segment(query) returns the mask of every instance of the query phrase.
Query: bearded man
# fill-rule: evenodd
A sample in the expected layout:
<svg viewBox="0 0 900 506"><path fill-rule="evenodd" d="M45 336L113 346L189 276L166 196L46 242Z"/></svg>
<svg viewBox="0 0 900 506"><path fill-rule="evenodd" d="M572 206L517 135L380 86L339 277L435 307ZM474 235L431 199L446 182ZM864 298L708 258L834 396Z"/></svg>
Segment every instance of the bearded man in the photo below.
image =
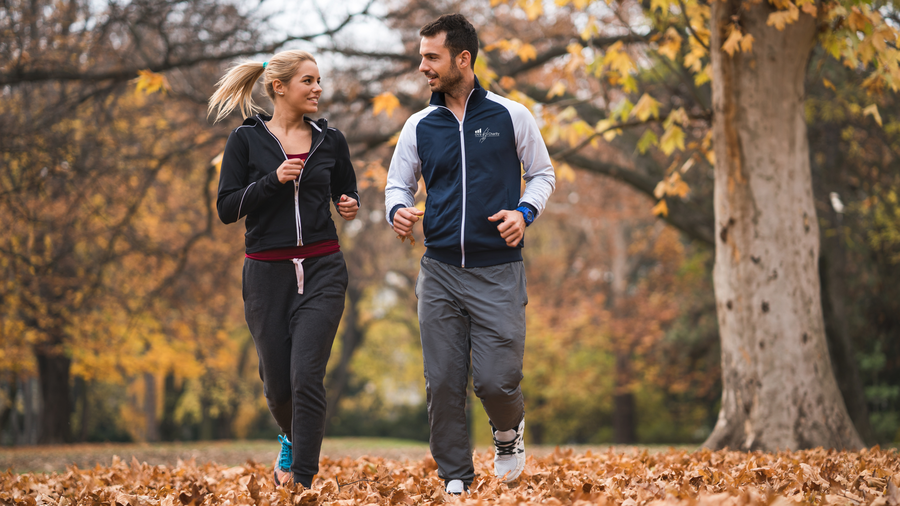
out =
<svg viewBox="0 0 900 506"><path fill-rule="evenodd" d="M426 248L416 285L430 429L430 448L448 493L461 495L475 478L465 411L470 357L475 391L489 416L495 449L494 472L506 482L516 480L525 466L524 433L524 401L520 387L525 341L526 284L522 253L525 229L540 215L556 184L548 152L534 118L527 107L483 89L473 71L479 45L476 30L461 14L443 15L420 30L420 70L427 79L432 95L429 107L411 116L403 127L391 162L385 191L387 219L399 236L411 236L415 223L422 219ZM428 193L424 213L414 207L419 178L423 178ZM524 193L520 190L522 177L526 182Z"/></svg>

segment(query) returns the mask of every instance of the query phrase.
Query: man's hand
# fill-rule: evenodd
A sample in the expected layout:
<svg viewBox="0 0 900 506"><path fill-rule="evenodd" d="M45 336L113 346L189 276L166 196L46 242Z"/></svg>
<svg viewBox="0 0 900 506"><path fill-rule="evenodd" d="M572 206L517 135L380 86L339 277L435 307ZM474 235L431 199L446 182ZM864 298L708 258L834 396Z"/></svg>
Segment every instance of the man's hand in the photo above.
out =
<svg viewBox="0 0 900 506"><path fill-rule="evenodd" d="M424 212L414 207L409 207L407 208L401 208L396 211L393 218L393 230L401 237L408 237L412 238L412 229L414 224L419 221Z"/></svg>
<svg viewBox="0 0 900 506"><path fill-rule="evenodd" d="M359 207L358 203L355 199L343 194L337 204L338 211L342 218L349 221L354 219L356 217Z"/></svg>
<svg viewBox="0 0 900 506"><path fill-rule="evenodd" d="M299 177L304 166L304 161L298 158L285 160L276 170L276 174L279 182L283 184L295 180Z"/></svg>
<svg viewBox="0 0 900 506"><path fill-rule="evenodd" d="M493 222L501 221L497 227L500 234L508 246L512 247L516 247L523 238L526 226L523 214L516 210L502 210L487 219Z"/></svg>

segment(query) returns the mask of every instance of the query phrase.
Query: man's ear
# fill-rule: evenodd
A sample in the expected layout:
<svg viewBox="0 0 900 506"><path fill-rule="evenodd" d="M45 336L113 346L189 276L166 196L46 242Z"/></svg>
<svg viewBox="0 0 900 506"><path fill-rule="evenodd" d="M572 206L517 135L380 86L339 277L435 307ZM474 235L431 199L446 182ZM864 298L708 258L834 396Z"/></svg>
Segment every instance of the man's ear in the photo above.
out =
<svg viewBox="0 0 900 506"><path fill-rule="evenodd" d="M457 56L457 64L458 68L466 68L471 66L471 53L466 50L462 50Z"/></svg>

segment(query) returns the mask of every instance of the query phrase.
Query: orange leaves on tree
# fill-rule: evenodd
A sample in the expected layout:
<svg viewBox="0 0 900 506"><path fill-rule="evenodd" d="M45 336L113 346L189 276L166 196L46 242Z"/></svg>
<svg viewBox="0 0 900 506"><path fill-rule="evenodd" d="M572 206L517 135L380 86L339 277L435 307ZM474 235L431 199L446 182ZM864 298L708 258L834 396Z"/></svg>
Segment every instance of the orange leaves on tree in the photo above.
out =
<svg viewBox="0 0 900 506"><path fill-rule="evenodd" d="M876 104L872 104L863 109L864 116L871 115L878 125L882 127L882 120Z"/></svg>
<svg viewBox="0 0 900 506"><path fill-rule="evenodd" d="M532 44L522 42L520 39L514 38L512 39L502 39L485 47L485 52L490 52L496 50L515 53L519 57L521 61L525 62L537 58L537 50Z"/></svg>
<svg viewBox="0 0 900 506"><path fill-rule="evenodd" d="M659 117L659 109L660 103L648 94L644 93L631 111L630 115L637 118L641 121L647 121L650 117L657 118Z"/></svg>
<svg viewBox="0 0 900 506"><path fill-rule="evenodd" d="M676 149L683 151L685 147L685 135L683 130L678 125L671 124L664 132L659 141L660 148L666 155L670 155Z"/></svg>
<svg viewBox="0 0 900 506"><path fill-rule="evenodd" d="M666 30L664 39L659 45L657 51L660 54L674 61L676 60L680 52L683 40L681 36L674 27L670 27Z"/></svg>
<svg viewBox="0 0 900 506"><path fill-rule="evenodd" d="M525 13L527 18L532 21L543 15L544 11L542 3L542 0L491 0L490 5L493 9L501 4L511 4L520 9ZM583 3L590 0L573 0L577 3ZM573 1L569 0L566 3Z"/></svg>
<svg viewBox="0 0 900 506"><path fill-rule="evenodd" d="M796 5L792 2L788 2L788 7L784 10L780 10L770 13L767 20L767 26L773 26L779 30L784 30L785 26L793 23L799 19L799 14L800 12Z"/></svg>
<svg viewBox="0 0 900 506"><path fill-rule="evenodd" d="M532 21L535 20L544 13L542 2L542 0L517 0L516 5L524 11L528 19Z"/></svg>
<svg viewBox="0 0 900 506"><path fill-rule="evenodd" d="M659 148L668 156L676 149L684 152L685 146L685 133L679 125L687 125L689 121L687 114L682 107L671 112L670 113L663 124L664 132L662 136L659 140Z"/></svg>
<svg viewBox="0 0 900 506"><path fill-rule="evenodd" d="M537 53L536 49L533 45L529 44L523 44L517 52L517 56L524 62L531 60L537 59Z"/></svg>
<svg viewBox="0 0 900 506"><path fill-rule="evenodd" d="M668 14L669 8L669 0L651 0L650 7L650 12L655 12L659 11L663 15Z"/></svg>
<svg viewBox="0 0 900 506"><path fill-rule="evenodd" d="M608 81L613 85L621 85L624 90L628 92L636 91L636 84L631 75L637 68L633 60L624 49L624 45L622 41L618 41L609 47L602 59L602 65L609 69Z"/></svg>
<svg viewBox="0 0 900 506"><path fill-rule="evenodd" d="M149 70L141 70L137 72L139 76L132 81L135 85L135 92L139 93L143 92L148 95L159 91L164 92L170 89L170 87L164 75L153 72Z"/></svg>
<svg viewBox="0 0 900 506"><path fill-rule="evenodd" d="M373 115L376 116L383 112L389 117L392 117L393 111L400 106L399 101L396 96L389 92L384 92L372 98L373 110Z"/></svg>
<svg viewBox="0 0 900 506"><path fill-rule="evenodd" d="M665 200L659 200L657 204L652 208L651 212L656 216L666 217L668 214L668 208L667 204Z"/></svg>
<svg viewBox="0 0 900 506"><path fill-rule="evenodd" d="M690 190L690 188L686 182L682 179L679 171L674 171L671 175L664 180L658 183L654 190L654 195L657 199L661 199L665 196L668 196L684 198ZM688 164L685 165L689 168Z"/></svg>
<svg viewBox="0 0 900 506"><path fill-rule="evenodd" d="M570 75L571 75L581 70L584 66L586 62L583 52L584 47L578 43L570 43L566 49L569 56L569 60L565 67L565 72Z"/></svg>
<svg viewBox="0 0 900 506"><path fill-rule="evenodd" d="M659 140L657 135L651 128L647 128L642 135L637 144L637 147L640 153L643 154L647 152L651 146L658 145Z"/></svg>
<svg viewBox="0 0 900 506"><path fill-rule="evenodd" d="M560 80L553 84L553 85L548 92L546 98L551 99L557 96L561 96L566 92L567 86L565 81Z"/></svg>
<svg viewBox="0 0 900 506"><path fill-rule="evenodd" d="M743 52L748 52L752 51L752 46L754 39L751 34L743 34L738 26L734 24L730 24L730 33L726 40L723 44L722 48L729 56L733 56L735 52L739 49Z"/></svg>

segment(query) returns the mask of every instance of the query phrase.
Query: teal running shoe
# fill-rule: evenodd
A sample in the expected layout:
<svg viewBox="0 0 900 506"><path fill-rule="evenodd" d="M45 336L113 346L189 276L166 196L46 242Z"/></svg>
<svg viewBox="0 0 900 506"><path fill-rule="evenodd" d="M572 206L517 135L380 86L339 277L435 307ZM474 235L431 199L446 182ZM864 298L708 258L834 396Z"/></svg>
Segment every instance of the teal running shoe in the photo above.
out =
<svg viewBox="0 0 900 506"><path fill-rule="evenodd" d="M289 481L292 481L293 475L289 474L292 463L292 444L284 435L279 435L278 440L281 445L281 449L275 463L274 476L275 485L280 486L285 484ZM282 474L288 474L287 478L279 479L279 472Z"/></svg>

